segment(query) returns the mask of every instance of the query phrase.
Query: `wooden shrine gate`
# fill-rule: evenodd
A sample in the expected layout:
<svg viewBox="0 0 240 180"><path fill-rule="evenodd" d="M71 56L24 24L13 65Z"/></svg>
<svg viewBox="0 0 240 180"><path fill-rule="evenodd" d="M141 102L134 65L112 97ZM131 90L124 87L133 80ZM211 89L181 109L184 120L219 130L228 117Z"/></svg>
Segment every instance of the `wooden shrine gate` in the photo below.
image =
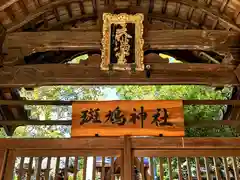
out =
<svg viewBox="0 0 240 180"><path fill-rule="evenodd" d="M68 139L0 139L0 149L1 156L0 160L1 166L1 179L7 180L16 179L35 179L39 180L52 179L74 179L85 180L94 179L109 180L122 179L127 180L144 179L148 180L159 179L188 179L192 180L197 179L239 179L239 170L240 142L239 138L197 138L163 137L133 137L126 136L122 137L87 137ZM90 168L89 164L89 159L94 162Z"/></svg>

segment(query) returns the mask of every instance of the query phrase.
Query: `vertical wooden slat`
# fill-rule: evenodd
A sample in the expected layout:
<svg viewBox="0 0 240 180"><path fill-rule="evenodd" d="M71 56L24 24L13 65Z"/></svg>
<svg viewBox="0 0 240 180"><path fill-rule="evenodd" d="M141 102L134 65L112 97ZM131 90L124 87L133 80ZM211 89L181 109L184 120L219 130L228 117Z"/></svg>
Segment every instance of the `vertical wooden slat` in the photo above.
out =
<svg viewBox="0 0 240 180"><path fill-rule="evenodd" d="M64 174L64 180L67 180L68 178L68 167L69 161L69 157L66 157L65 165Z"/></svg>
<svg viewBox="0 0 240 180"><path fill-rule="evenodd" d="M73 16L71 6L70 4L67 4L66 7L69 17L72 18Z"/></svg>
<svg viewBox="0 0 240 180"><path fill-rule="evenodd" d="M210 174L208 165L208 161L207 157L204 157L204 162L206 170L206 174L207 180L210 180Z"/></svg>
<svg viewBox="0 0 240 180"><path fill-rule="evenodd" d="M160 176L160 180L164 180L164 174L163 163L163 159L161 156L159 159L159 166Z"/></svg>
<svg viewBox="0 0 240 180"><path fill-rule="evenodd" d="M169 178L170 180L174 179L172 177L172 170L171 159L169 156L167 159L168 164L168 168Z"/></svg>
<svg viewBox="0 0 240 180"><path fill-rule="evenodd" d="M120 167L120 174L121 180L124 180L124 150L121 151L120 162L121 166Z"/></svg>
<svg viewBox="0 0 240 180"><path fill-rule="evenodd" d="M6 150L0 150L0 180L3 180L3 176L7 161L7 157L9 150L5 149ZM0 43L1 45L1 41Z"/></svg>
<svg viewBox="0 0 240 180"><path fill-rule="evenodd" d="M79 3L79 7L81 11L81 15L84 15L85 13L85 11L84 6L82 1L84 0L80 0Z"/></svg>
<svg viewBox="0 0 240 180"><path fill-rule="evenodd" d="M13 179L13 172L15 164L15 158L16 160L15 151L13 150L8 150L7 155L7 162L6 167L4 173L4 180L9 180Z"/></svg>
<svg viewBox="0 0 240 180"><path fill-rule="evenodd" d="M150 159L150 179L153 180L154 180L154 166L153 157L148 158Z"/></svg>
<svg viewBox="0 0 240 180"><path fill-rule="evenodd" d="M55 171L55 180L58 180L59 167L60 161L60 157L57 157Z"/></svg>
<svg viewBox="0 0 240 180"><path fill-rule="evenodd" d="M131 144L131 140L129 136L124 136L124 167L123 165L124 172L124 176L123 180L131 180L132 178L132 168L133 170L132 166L133 162L132 164L132 157Z"/></svg>
<svg viewBox="0 0 240 180"><path fill-rule="evenodd" d="M25 157L20 157L20 163L18 175L18 179L21 180L22 176L24 175L23 170L24 172L23 166Z"/></svg>
<svg viewBox="0 0 240 180"><path fill-rule="evenodd" d="M213 157L213 160L215 168L216 180L221 180L220 174L219 170L220 170L217 164L216 157Z"/></svg>
<svg viewBox="0 0 240 180"><path fill-rule="evenodd" d="M111 157L111 180L114 180L115 179L114 174L114 157ZM93 162L95 163L95 167L94 172L97 172L96 171L96 162ZM92 179L95 180L95 179L96 178ZM96 157L95 160L96 161ZM95 174L96 173L94 173L94 174Z"/></svg>
<svg viewBox="0 0 240 180"><path fill-rule="evenodd" d="M134 161L133 159L134 164L136 167L136 169L140 171L141 166L140 161L141 160L137 157L134 157L134 155L133 155Z"/></svg>
<svg viewBox="0 0 240 180"><path fill-rule="evenodd" d="M87 162L87 158L88 157L84 156L84 160L83 169L83 180L86 180L86 174Z"/></svg>
<svg viewBox="0 0 240 180"><path fill-rule="evenodd" d="M37 167L36 180L40 180L41 168L42 161L42 157L38 157L38 163Z"/></svg>
<svg viewBox="0 0 240 180"><path fill-rule="evenodd" d="M230 180L230 178L228 168L226 157L222 157L223 161L224 169L226 180Z"/></svg>
<svg viewBox="0 0 240 180"><path fill-rule="evenodd" d="M197 175L197 179L200 180L201 180L200 164L199 159L198 157L195 157L196 169Z"/></svg>
<svg viewBox="0 0 240 180"><path fill-rule="evenodd" d="M233 166L235 179L240 179L239 174L239 170L236 163L236 157L231 157L232 161L232 164Z"/></svg>
<svg viewBox="0 0 240 180"><path fill-rule="evenodd" d="M192 180L191 168L188 156L186 159L187 165L187 166L188 180Z"/></svg>
<svg viewBox="0 0 240 180"><path fill-rule="evenodd" d="M48 23L47 14L45 12L42 16L44 21L44 28L48 28Z"/></svg>
<svg viewBox="0 0 240 180"><path fill-rule="evenodd" d="M45 180L48 180L49 178L49 174L51 161L51 157L48 157L47 162L47 168L45 174Z"/></svg>
<svg viewBox="0 0 240 180"><path fill-rule="evenodd" d="M55 17L57 21L60 21L60 16L57 9L55 8L53 8L53 10Z"/></svg>
<svg viewBox="0 0 240 180"><path fill-rule="evenodd" d="M140 170L142 178L143 179L145 179L144 166L144 157L141 157L140 162Z"/></svg>
<svg viewBox="0 0 240 180"><path fill-rule="evenodd" d="M178 171L178 179L180 180L184 177L182 177L181 162L180 159L181 158L177 157L177 161Z"/></svg>
<svg viewBox="0 0 240 180"><path fill-rule="evenodd" d="M105 158L103 155L102 159L102 163L101 176L101 180L104 180L105 176Z"/></svg>
<svg viewBox="0 0 240 180"><path fill-rule="evenodd" d="M96 176L96 156L94 156L93 159L93 168L92 175L92 179L95 180Z"/></svg>
<svg viewBox="0 0 240 180"><path fill-rule="evenodd" d="M27 180L30 180L32 175L32 169L33 157L30 157L28 167Z"/></svg>
<svg viewBox="0 0 240 180"><path fill-rule="evenodd" d="M74 162L74 167L73 172L74 170L73 179L74 180L78 179L77 178L78 166L78 158L76 155ZM94 178L93 180L95 180Z"/></svg>
<svg viewBox="0 0 240 180"><path fill-rule="evenodd" d="M25 3L23 0L21 1L22 0L18 1L18 3L20 7L26 16L27 14L28 16L28 12L29 13Z"/></svg>

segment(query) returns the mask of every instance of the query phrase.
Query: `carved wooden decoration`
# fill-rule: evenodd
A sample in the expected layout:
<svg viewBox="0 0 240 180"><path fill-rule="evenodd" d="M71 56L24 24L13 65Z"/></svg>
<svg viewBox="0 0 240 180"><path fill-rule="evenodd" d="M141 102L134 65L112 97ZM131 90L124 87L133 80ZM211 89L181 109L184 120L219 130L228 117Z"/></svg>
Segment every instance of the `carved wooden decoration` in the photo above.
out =
<svg viewBox="0 0 240 180"><path fill-rule="evenodd" d="M157 136L161 135L166 136L184 136L184 122L183 105L182 101L159 101L155 100L141 101L134 101L100 101L81 103L73 103L72 110L72 137L81 136L121 136L125 135L142 136Z"/></svg>
<svg viewBox="0 0 240 180"><path fill-rule="evenodd" d="M134 69L138 71L144 71L143 56L144 55L143 48L144 41L143 38L143 25L144 15L140 13L133 15L123 14L117 14L103 13L103 27L102 50L102 57L101 70L111 70L109 69L117 70L129 70Z"/></svg>

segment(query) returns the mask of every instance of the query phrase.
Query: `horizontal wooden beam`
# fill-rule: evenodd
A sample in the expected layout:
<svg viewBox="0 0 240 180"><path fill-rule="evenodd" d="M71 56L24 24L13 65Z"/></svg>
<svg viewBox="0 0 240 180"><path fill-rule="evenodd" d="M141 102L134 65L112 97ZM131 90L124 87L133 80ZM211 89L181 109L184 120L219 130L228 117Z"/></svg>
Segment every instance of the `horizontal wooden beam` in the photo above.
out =
<svg viewBox="0 0 240 180"><path fill-rule="evenodd" d="M71 106L73 102L80 104L82 103L85 104L88 102L93 103L91 102L96 102L94 101L72 101L54 100L0 100L0 105L17 105L21 106L28 105L56 105L67 106ZM225 105L240 106L240 101L238 100L183 100L183 104L186 105ZM95 101L97 102L99 102L99 101Z"/></svg>
<svg viewBox="0 0 240 180"><path fill-rule="evenodd" d="M0 120L0 126L16 126L35 125L65 125L69 126L72 125L72 120ZM237 127L240 126L240 121L236 120L200 120L196 121L192 121L184 122L185 126L185 127L192 128L211 128L225 126Z"/></svg>
<svg viewBox="0 0 240 180"><path fill-rule="evenodd" d="M101 71L98 64L91 66L87 66L83 64L46 64L28 65L8 67L5 66L0 69L0 87L29 87L49 85L115 85L128 84L145 85L168 84L193 84L218 86L229 85L239 85L239 83L234 72L235 66L233 65L209 64L165 64L157 63L153 64L149 63L152 69L150 78L146 78L146 72L138 72L132 73L115 71L113 72Z"/></svg>
<svg viewBox="0 0 240 180"><path fill-rule="evenodd" d="M69 149L119 149L123 148L123 139L119 137L99 137L95 138L87 137L81 137L83 138L62 139L30 139L32 138L26 139L0 139L0 149L43 149L62 149L60 150Z"/></svg>
<svg viewBox="0 0 240 180"><path fill-rule="evenodd" d="M18 150L29 149L35 150L38 149L58 149L65 150L69 149L73 150L80 149L123 149L124 145L124 141L123 137L80 137L82 138L62 139L38 139L34 138L30 139L13 139L15 138L7 139L0 139L0 149L20 149ZM171 148L176 149L234 149L240 149L240 138L202 138L204 137L199 138L193 137L194 138L178 137L131 137L132 148L135 150L147 149L151 150L152 149L167 149Z"/></svg>
<svg viewBox="0 0 240 180"><path fill-rule="evenodd" d="M136 137L135 138L131 138L132 146L133 149L143 149L147 150L148 149L167 149L171 148L184 149L191 149L189 148L198 149L233 149L237 148L240 149L240 139L238 138L223 138L225 137L220 138L192 137L184 137L180 138L176 137L144 137L146 138L140 137L141 138Z"/></svg>
<svg viewBox="0 0 240 180"><path fill-rule="evenodd" d="M97 31L82 32L80 31L47 31L45 32L19 32L7 34L3 45L7 52L5 52L7 55L4 60L4 65L14 64L14 62L24 57L36 52L72 50L82 51L89 50L101 50L101 39L102 37L101 32ZM232 47L236 47L238 43L240 35L236 32L231 31L211 30L152 30L147 32L145 39L145 43L149 49L162 50L177 49L181 50L185 49L192 50L219 51L228 52Z"/></svg>
<svg viewBox="0 0 240 180"><path fill-rule="evenodd" d="M223 126L240 127L240 121L236 120L196 120L198 121L194 120L193 121L189 121L185 122L184 121L185 127L192 128L212 128L216 127L217 128ZM1 125L1 120L0 123Z"/></svg>

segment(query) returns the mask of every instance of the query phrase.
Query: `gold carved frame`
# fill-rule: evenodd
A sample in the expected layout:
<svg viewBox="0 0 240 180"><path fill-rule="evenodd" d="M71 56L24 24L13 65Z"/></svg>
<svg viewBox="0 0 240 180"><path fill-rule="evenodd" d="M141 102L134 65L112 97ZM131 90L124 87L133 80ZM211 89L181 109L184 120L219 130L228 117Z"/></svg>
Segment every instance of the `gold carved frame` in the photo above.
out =
<svg viewBox="0 0 240 180"><path fill-rule="evenodd" d="M109 70L111 47L110 49L111 43L111 25L114 24L123 24L130 23L135 24L135 43L134 41L135 47L135 52L134 50L135 56L134 54L135 60L135 70L139 71L143 71L144 69L144 62L143 64L144 56L143 47L144 43L143 36L143 25L144 15L140 13L139 13L132 15L127 14L123 13L119 14L104 13L103 16L103 30L102 47L102 51L101 60L102 58L101 66L101 70ZM132 63L124 63L118 64L120 63L114 63L116 64L112 64L112 69L115 70L131 70L132 68Z"/></svg>

